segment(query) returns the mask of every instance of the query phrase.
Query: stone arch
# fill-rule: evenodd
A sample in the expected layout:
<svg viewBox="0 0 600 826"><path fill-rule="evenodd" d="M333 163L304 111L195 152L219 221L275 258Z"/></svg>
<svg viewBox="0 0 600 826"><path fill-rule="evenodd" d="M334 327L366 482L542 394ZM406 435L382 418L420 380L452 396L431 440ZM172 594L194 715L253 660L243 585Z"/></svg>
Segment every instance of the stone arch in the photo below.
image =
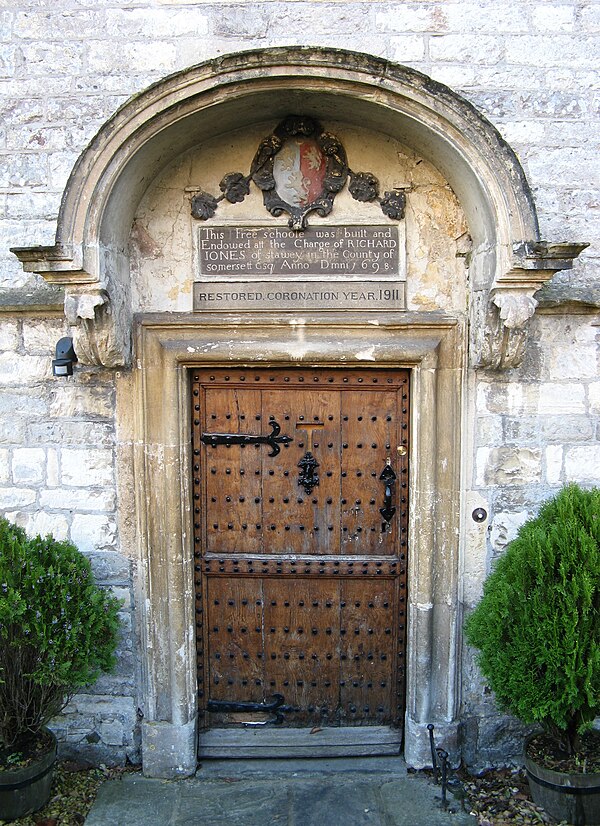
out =
<svg viewBox="0 0 600 826"><path fill-rule="evenodd" d="M133 329L127 244L134 213L148 187L173 160L204 140L269 119L276 122L292 112L359 125L400 140L436 166L450 183L466 216L473 242L469 279L471 318L470 364L498 368L518 365L535 305L534 293L556 270L569 267L582 246L541 242L534 203L518 159L493 126L464 99L418 72L374 57L338 50L291 48L256 51L222 57L173 75L131 99L105 124L79 159L65 188L54 246L15 249L25 268L65 288L65 312L74 330L76 352L82 363L110 366L130 365ZM144 772L162 777L193 773L196 765L196 691L194 674L193 559L190 538L188 395L187 372L197 365L238 362L292 363L297 356L289 323L268 315L233 327L227 316L152 315L136 324L136 365L119 377L120 440L130 449L121 482L120 510L135 515L138 570ZM376 332L358 313L323 320L318 313L301 328L303 359L308 363L332 363L340 354L331 350L332 329L343 343L345 357L356 364L376 338L380 363L414 370L413 399L420 418L415 424L415 484L411 490L409 680L405 757L414 765L425 765L430 757L424 724L433 721L447 746L457 747L460 627L459 553L462 445L461 440L465 321L439 313L383 313ZM131 477L143 481L124 490Z"/></svg>
<svg viewBox="0 0 600 826"><path fill-rule="evenodd" d="M129 365L131 354L131 318L127 237L136 206L150 182L173 159L207 137L268 117L281 118L293 110L317 117L333 116L396 136L436 165L451 184L466 214L473 240L471 263L472 312L477 316L471 344L471 363L480 366L504 367L518 365L526 336L526 324L537 306L533 294L556 270L569 267L581 248L574 245L549 245L540 240L534 201L517 157L490 122L471 105L447 87L414 70L372 56L340 50L293 47L261 50L225 56L174 74L127 101L99 131L73 169L63 195L54 246L13 249L26 270L39 273L48 281L66 287L65 312L74 329L76 348L81 362L109 366Z"/></svg>

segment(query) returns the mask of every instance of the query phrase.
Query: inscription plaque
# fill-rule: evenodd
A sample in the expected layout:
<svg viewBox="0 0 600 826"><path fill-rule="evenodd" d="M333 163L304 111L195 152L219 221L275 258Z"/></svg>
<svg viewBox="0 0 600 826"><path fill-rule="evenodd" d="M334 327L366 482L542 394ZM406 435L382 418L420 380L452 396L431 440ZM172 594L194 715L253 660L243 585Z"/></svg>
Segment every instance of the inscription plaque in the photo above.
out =
<svg viewBox="0 0 600 826"><path fill-rule="evenodd" d="M194 287L193 306L195 311L222 310L357 309L372 310L405 308L405 283L404 224L387 225L319 226L301 234L284 227L221 226L215 227L199 226L197 232L197 264L199 272Z"/></svg>
<svg viewBox="0 0 600 826"><path fill-rule="evenodd" d="M308 276L329 278L333 276L375 277L381 280L397 280L404 276L400 272L400 226L340 226L314 227L302 234L282 227L223 227L215 228L203 226L198 228L198 257L201 280L229 278L233 276L267 278L295 277L304 279Z"/></svg>
<svg viewBox="0 0 600 826"><path fill-rule="evenodd" d="M382 281L349 281L345 280L326 283L313 281L278 283L271 281L258 281L250 283L214 282L194 284L194 307L195 311L210 310L230 310L235 311L304 309L308 310L349 309L364 310L405 309L405 283L394 284Z"/></svg>

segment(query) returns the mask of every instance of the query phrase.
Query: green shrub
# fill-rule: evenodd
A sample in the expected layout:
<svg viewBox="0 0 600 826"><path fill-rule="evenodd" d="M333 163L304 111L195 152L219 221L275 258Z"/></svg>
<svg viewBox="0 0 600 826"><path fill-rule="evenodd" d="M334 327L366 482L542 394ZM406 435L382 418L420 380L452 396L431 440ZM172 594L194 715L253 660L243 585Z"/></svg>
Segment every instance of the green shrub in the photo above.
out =
<svg viewBox="0 0 600 826"><path fill-rule="evenodd" d="M526 723L540 723L570 754L577 749L577 735L583 732L600 712L600 489L584 490L572 484L542 506L538 516L524 524L485 583L483 598L466 623L466 639L479 650L478 663L502 707Z"/></svg>
<svg viewBox="0 0 600 826"><path fill-rule="evenodd" d="M95 585L89 561L70 543L55 540L51 537L28 539L23 530L0 518L0 747L18 747L37 735L42 727L63 708L77 690L93 682L101 672L114 668L120 602Z"/></svg>

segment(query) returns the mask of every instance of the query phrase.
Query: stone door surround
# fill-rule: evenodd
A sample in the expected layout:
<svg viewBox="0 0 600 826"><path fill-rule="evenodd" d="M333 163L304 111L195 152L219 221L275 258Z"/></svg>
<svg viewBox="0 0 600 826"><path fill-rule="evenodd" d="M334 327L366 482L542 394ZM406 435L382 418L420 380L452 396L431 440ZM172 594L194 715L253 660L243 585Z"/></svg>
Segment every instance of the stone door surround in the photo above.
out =
<svg viewBox="0 0 600 826"><path fill-rule="evenodd" d="M394 367L411 369L413 410L412 423L408 585L407 698L404 757L413 765L425 765L429 758L426 725L432 721L446 744L456 742L458 645L460 616L458 592L458 562L461 394L464 352L464 330L455 319L436 314L395 313L379 316L377 325L351 313L302 318L263 315L242 320L226 315L143 317L137 327L134 406L136 410L131 436L135 454L135 490L140 563L139 580L144 682L143 760L145 774L164 777L191 774L196 768L197 705L192 494L189 483L191 461L190 368L225 366L326 366Z"/></svg>

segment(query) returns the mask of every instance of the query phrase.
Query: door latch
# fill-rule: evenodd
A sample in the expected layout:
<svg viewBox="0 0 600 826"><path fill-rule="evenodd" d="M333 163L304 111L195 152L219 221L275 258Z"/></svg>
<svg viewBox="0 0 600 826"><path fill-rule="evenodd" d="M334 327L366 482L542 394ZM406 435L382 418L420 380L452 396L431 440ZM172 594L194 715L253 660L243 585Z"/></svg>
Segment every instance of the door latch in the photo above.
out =
<svg viewBox="0 0 600 826"><path fill-rule="evenodd" d="M396 507L392 503L392 495L393 487L397 477L391 466L389 458L378 479L383 482L385 487L384 494L384 505L379 511L384 520L382 524L382 533L386 532L396 511Z"/></svg>

